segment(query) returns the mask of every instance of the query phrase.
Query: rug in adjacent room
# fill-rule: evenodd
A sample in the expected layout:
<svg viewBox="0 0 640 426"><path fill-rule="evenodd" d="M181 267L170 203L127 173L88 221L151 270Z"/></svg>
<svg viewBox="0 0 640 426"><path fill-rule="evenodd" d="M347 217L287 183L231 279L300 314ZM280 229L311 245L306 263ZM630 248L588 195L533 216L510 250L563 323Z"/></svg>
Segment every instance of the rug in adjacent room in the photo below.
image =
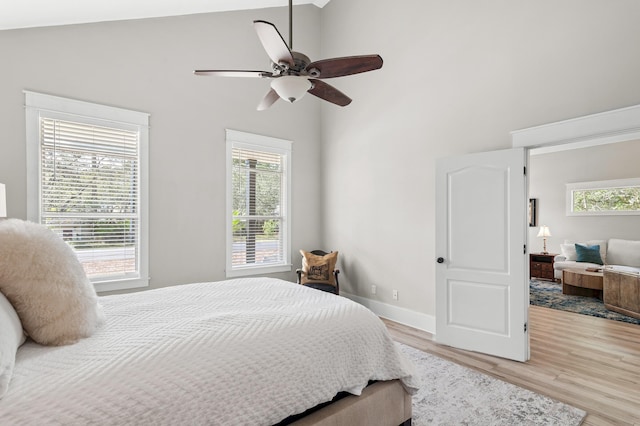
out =
<svg viewBox="0 0 640 426"><path fill-rule="evenodd" d="M434 425L490 425L494 426L503 425L561 425L565 426L580 425L586 413L579 409L509 383L500 380L408 346L398 343L400 348L415 364L420 383L420 390L413 397L413 426Z"/></svg>
<svg viewBox="0 0 640 426"><path fill-rule="evenodd" d="M556 283L549 281L530 280L530 304L554 309L561 310L587 315L640 325L640 319L631 317L606 309L602 300L592 297L575 296L562 294L562 284Z"/></svg>

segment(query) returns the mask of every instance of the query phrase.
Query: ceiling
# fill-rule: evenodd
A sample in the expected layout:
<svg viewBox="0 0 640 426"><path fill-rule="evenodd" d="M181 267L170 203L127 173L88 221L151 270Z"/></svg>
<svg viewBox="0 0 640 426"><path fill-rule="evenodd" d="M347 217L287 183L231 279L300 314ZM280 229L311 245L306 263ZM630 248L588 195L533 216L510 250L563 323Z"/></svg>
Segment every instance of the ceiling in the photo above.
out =
<svg viewBox="0 0 640 426"><path fill-rule="evenodd" d="M108 21L184 15L202 13L265 8L271 7L288 6L288 0L106 0L0 0L0 30ZM313 4L321 8L325 6L330 0L294 0L294 5Z"/></svg>

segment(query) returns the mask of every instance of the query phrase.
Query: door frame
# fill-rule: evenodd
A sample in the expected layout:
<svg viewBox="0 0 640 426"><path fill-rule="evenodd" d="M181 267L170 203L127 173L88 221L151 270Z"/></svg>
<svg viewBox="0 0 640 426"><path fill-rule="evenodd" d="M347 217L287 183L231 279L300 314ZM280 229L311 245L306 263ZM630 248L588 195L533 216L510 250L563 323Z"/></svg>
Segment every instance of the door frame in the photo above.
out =
<svg viewBox="0 0 640 426"><path fill-rule="evenodd" d="M611 110L523 129L510 132L512 140L511 148L521 147L525 148L527 159L527 169L530 156L555 152L630 141L640 141L640 104L633 106ZM527 232L525 239L527 248L530 248L529 236ZM527 193L529 189L529 175L527 171ZM528 278L529 275L529 263L525 267Z"/></svg>
<svg viewBox="0 0 640 426"><path fill-rule="evenodd" d="M551 123L510 132L512 140L512 148L521 147L533 150L537 153L543 153L636 140L640 140L640 104L630 107L622 108Z"/></svg>
<svg viewBox="0 0 640 426"><path fill-rule="evenodd" d="M640 104L632 106L616 109L574 118L518 130L510 132L512 141L511 148L521 147L526 149L527 163L528 168L528 160L531 155L542 154L636 140L640 140ZM530 247L529 236L527 233L525 242L528 248ZM527 173L527 193L529 189L529 173ZM528 277L529 264L526 268Z"/></svg>

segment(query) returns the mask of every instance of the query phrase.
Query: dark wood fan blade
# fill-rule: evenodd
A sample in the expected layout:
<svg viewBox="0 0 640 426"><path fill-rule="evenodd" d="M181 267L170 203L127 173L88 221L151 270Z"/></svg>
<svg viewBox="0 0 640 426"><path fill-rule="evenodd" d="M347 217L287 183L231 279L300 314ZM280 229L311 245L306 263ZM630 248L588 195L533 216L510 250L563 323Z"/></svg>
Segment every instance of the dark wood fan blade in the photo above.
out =
<svg viewBox="0 0 640 426"><path fill-rule="evenodd" d="M384 63L380 55L364 55L362 56L355 56L327 59L314 62L308 65L306 69L312 77L324 79L344 76L376 70L381 68Z"/></svg>
<svg viewBox="0 0 640 426"><path fill-rule="evenodd" d="M286 63L293 67L294 64L294 58L288 46L277 29L273 24L266 21L256 20L254 23L254 28L266 52L272 61L276 64Z"/></svg>
<svg viewBox="0 0 640 426"><path fill-rule="evenodd" d="M259 104L257 108L258 111L266 110L268 108L272 105L279 99L279 95L272 89L270 89Z"/></svg>
<svg viewBox="0 0 640 426"><path fill-rule="evenodd" d="M194 73L196 75L210 75L224 77L233 77L256 78L269 78L273 76L273 74L269 72L263 71L234 70L233 70L195 70Z"/></svg>
<svg viewBox="0 0 640 426"><path fill-rule="evenodd" d="M345 106L349 105L353 100L347 96L334 87L320 80L312 79L308 79L314 86L307 92L322 99L340 106Z"/></svg>

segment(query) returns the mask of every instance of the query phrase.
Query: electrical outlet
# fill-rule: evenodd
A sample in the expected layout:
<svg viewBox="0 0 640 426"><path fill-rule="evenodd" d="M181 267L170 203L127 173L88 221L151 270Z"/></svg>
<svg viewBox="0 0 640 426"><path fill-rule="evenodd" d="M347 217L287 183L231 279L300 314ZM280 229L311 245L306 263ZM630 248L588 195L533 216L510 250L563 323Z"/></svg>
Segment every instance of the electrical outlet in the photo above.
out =
<svg viewBox="0 0 640 426"><path fill-rule="evenodd" d="M397 290L393 290L393 300L398 300L398 292Z"/></svg>
<svg viewBox="0 0 640 426"><path fill-rule="evenodd" d="M376 285L372 285L371 288L371 293L375 295L377 291Z"/></svg>

